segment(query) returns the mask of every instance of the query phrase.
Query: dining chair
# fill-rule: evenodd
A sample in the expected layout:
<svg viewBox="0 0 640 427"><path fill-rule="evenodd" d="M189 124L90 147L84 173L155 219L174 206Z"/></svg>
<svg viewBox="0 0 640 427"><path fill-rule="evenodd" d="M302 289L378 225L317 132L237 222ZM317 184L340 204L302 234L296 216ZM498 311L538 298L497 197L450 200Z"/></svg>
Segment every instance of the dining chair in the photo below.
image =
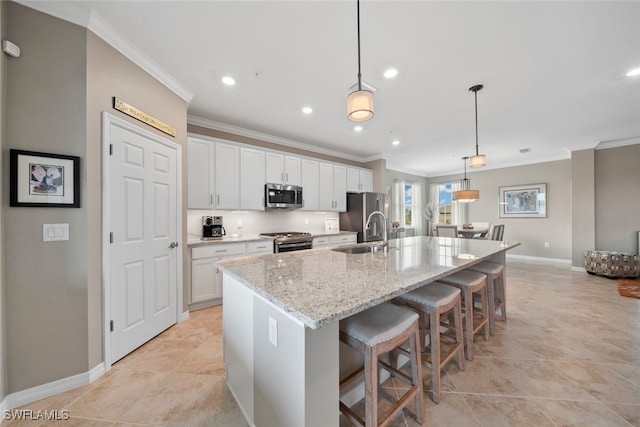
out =
<svg viewBox="0 0 640 427"><path fill-rule="evenodd" d="M436 225L436 235L439 237L450 237L457 238L458 236L457 226L455 225Z"/></svg>
<svg viewBox="0 0 640 427"><path fill-rule="evenodd" d="M491 230L490 240L494 240L501 241L503 240L504 228L504 224L496 224L495 226L494 224L492 231Z"/></svg>

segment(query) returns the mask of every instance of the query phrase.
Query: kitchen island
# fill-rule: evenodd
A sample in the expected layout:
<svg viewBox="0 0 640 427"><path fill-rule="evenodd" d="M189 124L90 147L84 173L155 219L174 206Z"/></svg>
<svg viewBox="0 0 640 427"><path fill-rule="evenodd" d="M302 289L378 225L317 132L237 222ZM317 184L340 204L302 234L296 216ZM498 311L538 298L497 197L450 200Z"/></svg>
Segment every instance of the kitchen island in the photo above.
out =
<svg viewBox="0 0 640 427"><path fill-rule="evenodd" d="M485 260L505 264L505 251L520 244L481 240L418 236L390 241L388 251L350 253L329 249L320 249L223 260L217 266L224 272L223 285L224 358L227 370L227 384L251 426L339 426L338 400L341 371L351 370L358 361L345 353L339 343L339 320Z"/></svg>

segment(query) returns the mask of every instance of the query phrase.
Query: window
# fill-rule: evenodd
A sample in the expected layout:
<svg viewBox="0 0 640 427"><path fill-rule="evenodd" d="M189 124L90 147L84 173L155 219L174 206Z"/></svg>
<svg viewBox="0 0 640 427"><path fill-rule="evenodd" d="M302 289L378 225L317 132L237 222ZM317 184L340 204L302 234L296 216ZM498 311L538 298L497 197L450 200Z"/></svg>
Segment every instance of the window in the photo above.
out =
<svg viewBox="0 0 640 427"><path fill-rule="evenodd" d="M445 184L440 184L438 190L438 222L442 224L452 224L453 213L452 190L452 183L447 183Z"/></svg>
<svg viewBox="0 0 640 427"><path fill-rule="evenodd" d="M405 217L404 226L413 226L413 184L404 184L404 219Z"/></svg>

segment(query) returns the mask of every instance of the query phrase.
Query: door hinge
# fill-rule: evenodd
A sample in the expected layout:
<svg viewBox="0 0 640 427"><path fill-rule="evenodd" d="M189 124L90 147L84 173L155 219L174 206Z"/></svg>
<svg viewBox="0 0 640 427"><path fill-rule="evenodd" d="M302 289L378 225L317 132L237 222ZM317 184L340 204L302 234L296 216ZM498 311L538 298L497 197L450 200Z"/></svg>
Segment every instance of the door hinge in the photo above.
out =
<svg viewBox="0 0 640 427"><path fill-rule="evenodd" d="M113 155L113 144L110 144L109 147L109 154L112 155Z"/></svg>
<svg viewBox="0 0 640 427"><path fill-rule="evenodd" d="M114 237L113 232L110 232L110 243L113 243L114 241Z"/></svg>
<svg viewBox="0 0 640 427"><path fill-rule="evenodd" d="M114 321L112 320L110 320L110 332L113 332L114 330Z"/></svg>

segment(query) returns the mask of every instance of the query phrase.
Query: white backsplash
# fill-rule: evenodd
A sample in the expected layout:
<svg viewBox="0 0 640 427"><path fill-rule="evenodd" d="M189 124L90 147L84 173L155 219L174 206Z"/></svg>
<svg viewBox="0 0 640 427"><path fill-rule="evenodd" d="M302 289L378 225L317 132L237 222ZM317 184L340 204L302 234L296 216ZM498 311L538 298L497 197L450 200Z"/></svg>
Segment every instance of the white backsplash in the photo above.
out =
<svg viewBox="0 0 640 427"><path fill-rule="evenodd" d="M245 211L187 210L187 229L189 238L200 238L202 233L202 216L222 216L224 227L228 236L233 234L244 235L255 235L265 232L295 231L302 232L325 232L325 218L339 218L339 214L335 212L310 212L297 210L293 211L267 211L263 212Z"/></svg>

